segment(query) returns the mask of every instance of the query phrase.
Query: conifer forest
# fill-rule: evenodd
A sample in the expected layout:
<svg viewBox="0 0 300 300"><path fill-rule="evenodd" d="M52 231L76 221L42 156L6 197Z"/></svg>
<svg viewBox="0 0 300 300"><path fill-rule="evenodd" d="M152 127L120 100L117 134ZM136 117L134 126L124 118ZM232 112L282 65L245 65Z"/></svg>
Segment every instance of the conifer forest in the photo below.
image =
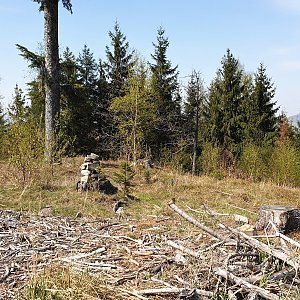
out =
<svg viewBox="0 0 300 300"><path fill-rule="evenodd" d="M168 60L168 50L172 44L163 28L157 29L157 38L154 42L150 61L145 61L137 49L133 51L119 25L115 23L109 34L112 43L105 48L106 58L98 61L87 45L83 45L82 50L77 57L67 46L59 57L59 96L58 110L52 112L56 136L52 142L56 155L65 156L84 155L91 152L99 154L102 159L124 159L134 163L142 159L150 159L160 164L171 164L182 171L200 174L218 173L222 176L229 172L237 172L257 179L270 178L279 183L298 185L300 177L297 163L300 144L298 127L289 123L287 117L279 112L279 108L273 98L276 92L276 86L267 71L267 67L261 63L254 73L248 73L230 49L226 50L213 80L206 86L200 70L193 70L189 76L187 84L182 84L176 63ZM29 155L44 156L45 138L45 105L46 88L45 55L32 52L24 46L16 44L20 54L28 63L28 68L34 70L35 78L29 82L26 94L16 85L13 100L6 114L2 105L0 125L1 143L1 157L9 158L21 151L19 147L25 147ZM295 170L283 177L278 174L286 167L280 164L280 153L284 153L285 158ZM12 148L7 145L12 139L18 142Z"/></svg>

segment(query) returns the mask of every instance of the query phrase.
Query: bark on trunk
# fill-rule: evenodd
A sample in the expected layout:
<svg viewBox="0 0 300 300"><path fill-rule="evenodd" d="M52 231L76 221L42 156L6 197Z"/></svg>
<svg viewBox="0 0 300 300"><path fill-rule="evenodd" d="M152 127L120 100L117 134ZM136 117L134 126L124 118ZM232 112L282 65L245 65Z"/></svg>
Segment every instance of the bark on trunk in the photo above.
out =
<svg viewBox="0 0 300 300"><path fill-rule="evenodd" d="M283 233L291 231L300 228L300 214L299 210L290 207L282 206L263 206L260 210L258 219L256 223L256 229L258 230L269 229L269 231L272 231L272 226L270 226L269 221L273 222L279 231Z"/></svg>
<svg viewBox="0 0 300 300"><path fill-rule="evenodd" d="M50 162L53 158L54 154L54 146L56 142L56 136L58 128L60 105L60 96L59 73L59 59L58 36L58 0L46 0L44 3L44 39L45 61L45 73L46 71L45 90L46 95L45 100L45 159Z"/></svg>

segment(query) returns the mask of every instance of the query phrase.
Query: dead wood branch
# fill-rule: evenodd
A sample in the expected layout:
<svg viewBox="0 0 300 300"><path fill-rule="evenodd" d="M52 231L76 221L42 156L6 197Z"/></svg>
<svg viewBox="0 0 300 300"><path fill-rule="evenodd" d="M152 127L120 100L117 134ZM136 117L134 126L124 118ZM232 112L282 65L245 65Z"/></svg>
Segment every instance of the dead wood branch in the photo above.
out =
<svg viewBox="0 0 300 300"><path fill-rule="evenodd" d="M219 234L210 228L202 224L190 216L185 212L183 210L176 206L174 198L169 204L170 207L181 216L191 223L195 225L197 227L209 234L213 237L221 241L225 241L226 239L227 238Z"/></svg>
<svg viewBox="0 0 300 300"><path fill-rule="evenodd" d="M62 261L69 262L75 261L79 259L85 258L93 255L102 253L106 251L106 249L104 246L93 251L86 253L82 253L72 256L59 259Z"/></svg>
<svg viewBox="0 0 300 300"><path fill-rule="evenodd" d="M271 300L278 300L280 299L279 296L264 289L251 284L245 280L240 278L229 272L220 268L218 268L214 270L215 274L216 274L228 280L232 281L238 285L243 287L244 288L248 291L252 292L254 291L255 292L266 299Z"/></svg>
<svg viewBox="0 0 300 300"><path fill-rule="evenodd" d="M300 243L294 240L279 232L278 228L274 223L274 222L270 220L269 223L272 227L275 232L275 236L276 236L284 240L285 241L289 242L290 244L297 247L298 248L300 248Z"/></svg>
<svg viewBox="0 0 300 300"><path fill-rule="evenodd" d="M8 277L11 273L12 268L6 267L6 269L5 267L6 271L4 275L0 278L0 283L4 282Z"/></svg>
<svg viewBox="0 0 300 300"><path fill-rule="evenodd" d="M170 240L166 240L168 241L166 243L170 246L181 251L182 252L190 255L197 258L200 258L200 253L188 248L178 244Z"/></svg>
<svg viewBox="0 0 300 300"><path fill-rule="evenodd" d="M289 255L268 245L267 245L260 241L255 239L240 231L236 229L234 229L224 225L225 224L220 224L221 227L228 230L232 233L234 234L240 239L244 241L255 249L259 250L277 258L283 261L287 264L291 266L296 270L300 269L299 268L299 262L296 258Z"/></svg>

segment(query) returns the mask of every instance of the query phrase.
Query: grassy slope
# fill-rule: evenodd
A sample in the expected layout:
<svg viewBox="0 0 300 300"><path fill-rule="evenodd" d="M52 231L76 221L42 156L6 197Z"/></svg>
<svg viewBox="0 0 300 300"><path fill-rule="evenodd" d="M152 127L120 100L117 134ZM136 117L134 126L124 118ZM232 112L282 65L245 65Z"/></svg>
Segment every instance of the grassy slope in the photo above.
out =
<svg viewBox="0 0 300 300"><path fill-rule="evenodd" d="M169 169L151 169L150 174L150 183L146 183L144 170L137 170L135 178L135 185L133 193L138 200L132 202L126 209L127 214L135 218L142 218L144 214L170 214L167 204L172 198L176 199L178 205L184 208L188 206L196 209L205 204L219 212L241 213L255 220L256 215L233 207L236 206L256 213L260 206L269 204L288 205L295 207L300 207L300 189L277 186L271 183L260 182L256 183L242 179L228 178L220 180L211 177L183 175ZM39 184L20 184L16 173L5 162L0 163L0 209L10 209L27 211L36 213L45 206L53 206L55 215L73 216L79 211L86 216L113 217L112 208L114 201L108 197L103 197L96 192L78 193L75 189L75 185L80 177L79 167L83 158L64 159L63 164L54 166L53 175L45 175ZM103 162L102 167L103 173L110 177L117 170L117 162Z"/></svg>
<svg viewBox="0 0 300 300"><path fill-rule="evenodd" d="M224 213L237 213L249 216L251 223L255 222L256 214L260 206L269 204L288 205L299 208L300 190L292 188L275 186L271 183L255 183L246 180L231 178L220 180L211 177L203 176L199 177L180 174L167 168L150 170L150 182L146 183L145 170L138 170L135 179L135 187L133 193L137 198L125 208L126 218L134 219L140 230L153 226L151 219L156 216L167 217L164 227L175 236L186 237L197 231L193 226L177 216L168 207L168 202L174 197L178 206L184 209L192 208L201 210L204 204L216 211ZM79 193L75 190L75 185L80 176L79 167L83 158L65 159L63 164L54 166L53 176L46 175L40 184L22 185L17 179L17 175L4 161L0 165L0 209L10 209L27 211L33 213L38 213L41 208L49 205L53 206L55 215L74 216L79 211L85 216L92 216L104 218L115 217L112 211L115 200L111 197L104 197L95 192ZM89 292L91 286L87 283L93 283L94 288L103 289L100 282L98 286L90 277L84 278L67 270L63 271L54 267L54 269L46 270L43 278L34 278L32 284L35 289L29 289L26 299L37 299L30 293L38 291L40 284L42 290L46 287L58 287L70 291L69 299L94 299L85 296L77 296L79 288L82 295ZM103 173L109 177L117 170L117 162L103 162L102 167ZM213 221L204 214L191 212L199 221L203 221L209 226L214 226ZM67 277L68 284L63 283ZM298 239L298 235L293 237Z"/></svg>

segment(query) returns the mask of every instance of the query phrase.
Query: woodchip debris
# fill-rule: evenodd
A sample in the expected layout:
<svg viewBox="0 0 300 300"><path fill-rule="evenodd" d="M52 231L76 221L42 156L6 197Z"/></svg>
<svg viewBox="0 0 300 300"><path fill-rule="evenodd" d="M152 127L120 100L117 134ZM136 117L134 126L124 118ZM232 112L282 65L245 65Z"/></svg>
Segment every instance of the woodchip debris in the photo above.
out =
<svg viewBox="0 0 300 300"><path fill-rule="evenodd" d="M210 228L191 217L173 202L170 202L173 216L147 216L143 222L134 219L108 220L79 217L71 218L48 216L36 216L5 210L0 211L0 299L15 299L27 286L32 278L54 264L65 266L76 272L87 272L101 278L103 285L107 287L107 299L214 299L218 296L225 295L230 299L296 299L300 281L298 274L299 263L297 243L291 245L278 234L268 236L265 232L262 238L249 236L241 231L222 223ZM178 231L169 231L170 226L181 227L183 223L190 229L181 235ZM280 242L274 244L275 237ZM178 213L182 218L177 218Z"/></svg>

